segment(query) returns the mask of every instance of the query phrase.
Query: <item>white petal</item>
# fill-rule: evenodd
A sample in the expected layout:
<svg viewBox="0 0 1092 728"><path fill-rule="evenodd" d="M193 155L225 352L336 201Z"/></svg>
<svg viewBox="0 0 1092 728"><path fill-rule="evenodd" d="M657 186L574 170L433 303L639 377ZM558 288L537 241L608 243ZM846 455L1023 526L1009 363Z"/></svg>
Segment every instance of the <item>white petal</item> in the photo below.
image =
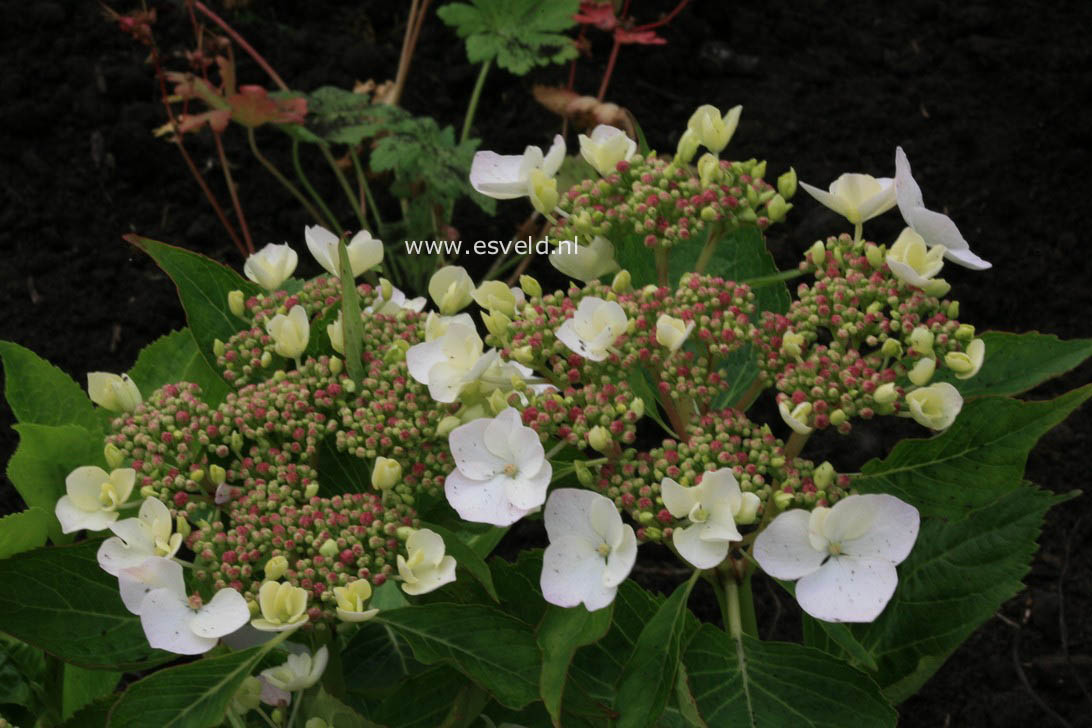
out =
<svg viewBox="0 0 1092 728"><path fill-rule="evenodd" d="M800 180L798 185L805 190L808 194L823 205L843 216L847 216L846 210L840 199L836 197L829 192L818 188Z"/></svg>
<svg viewBox="0 0 1092 728"><path fill-rule="evenodd" d="M305 226L305 239L309 250L315 259L330 275L338 276L338 236L321 226Z"/></svg>
<svg viewBox="0 0 1092 728"><path fill-rule="evenodd" d="M143 600L151 591L165 589L180 599L185 599L185 587L181 565L169 559L155 557L147 559L139 566L123 569L118 573L120 596L127 609L134 614L140 614Z"/></svg>
<svg viewBox="0 0 1092 728"><path fill-rule="evenodd" d="M418 575L418 582L414 584L403 584L402 588L405 593L411 595L418 595L428 593L448 583L455 581L456 577L455 571L456 567L456 560L451 556L446 554L436 568L427 570Z"/></svg>
<svg viewBox="0 0 1092 728"><path fill-rule="evenodd" d="M896 569L889 561L878 559L860 559L844 556L832 557L816 571L800 579L795 586L796 597L802 609L814 618L830 622L871 622L882 612L893 594L898 580Z"/></svg>
<svg viewBox="0 0 1092 728"><path fill-rule="evenodd" d="M539 470L531 475L527 475L521 472L518 478L506 478L505 489L506 498L513 507L529 512L543 505L552 475L552 469L550 463L543 463Z"/></svg>
<svg viewBox="0 0 1092 728"><path fill-rule="evenodd" d="M702 500L714 514L726 514L734 527L734 514L739 511L742 500L742 494L737 480L729 468L722 468L715 471L704 473L699 487L702 492Z"/></svg>
<svg viewBox="0 0 1092 728"><path fill-rule="evenodd" d="M701 538L703 527L699 523L685 528L674 528L673 533L673 542L680 555L688 562L697 568L704 569L713 568L722 562L727 556L730 545L730 541L706 541Z"/></svg>
<svg viewBox="0 0 1092 728"><path fill-rule="evenodd" d="M148 593L142 602L140 615L141 623L150 646L178 654L192 655L206 652L216 645L217 639L201 637L190 629L190 622L194 614L184 597L180 598L169 589L155 589Z"/></svg>
<svg viewBox="0 0 1092 728"><path fill-rule="evenodd" d="M548 177L554 177L564 161L566 152L566 145L563 137L559 134L555 135L551 147L546 154L541 165L542 172Z"/></svg>
<svg viewBox="0 0 1092 728"><path fill-rule="evenodd" d="M121 538L111 537L103 542L97 553L97 561L102 569L113 576L118 576L121 570L140 566L145 561L154 555L154 548L144 549L127 546Z"/></svg>
<svg viewBox="0 0 1092 728"><path fill-rule="evenodd" d="M661 483L661 495L665 506L672 515L677 518L685 518L690 512L698 501L698 493L696 489L684 487L672 479L665 477Z"/></svg>
<svg viewBox="0 0 1092 728"><path fill-rule="evenodd" d="M605 498L591 491L575 488L559 488L550 493L544 510L543 519L548 538L552 542L574 537L588 543L593 551L598 545L602 536L595 529L588 516L596 500Z"/></svg>
<svg viewBox="0 0 1092 728"><path fill-rule="evenodd" d="M885 494L866 494L847 497L833 507L827 521L828 530L845 508L856 507L858 503L869 509L870 529L857 538L842 540L842 552L853 557L885 559L895 564L901 563L909 554L916 540L920 524L919 512L915 507L891 495Z"/></svg>
<svg viewBox="0 0 1092 728"><path fill-rule="evenodd" d="M755 539L753 553L756 560L765 572L775 578L786 580L798 579L817 570L827 556L826 552L813 548L808 537L810 514L805 510L795 509L779 514Z"/></svg>
<svg viewBox="0 0 1092 728"><path fill-rule="evenodd" d="M969 269L978 271L988 269L992 267L992 263L986 261L978 256L970 250L945 250L945 258L956 264Z"/></svg>
<svg viewBox="0 0 1092 728"><path fill-rule="evenodd" d="M201 607L190 621L190 627L196 635L206 638L218 638L235 632L250 621L250 613L245 598L233 588L226 587L219 590L208 603Z"/></svg>
<svg viewBox="0 0 1092 728"><path fill-rule="evenodd" d="M501 476L488 480L475 480L467 478L457 469L447 476L445 483L445 495L448 502L464 520L501 526L509 526L531 511L518 508L509 502L505 487L508 478Z"/></svg>
<svg viewBox="0 0 1092 728"><path fill-rule="evenodd" d="M526 179L520 175L523 158L521 155L500 155L491 151L479 151L474 155L470 175L470 181L473 188L482 194L498 199L510 199L524 196L528 193Z"/></svg>
<svg viewBox="0 0 1092 728"><path fill-rule="evenodd" d="M623 524L622 538L621 543L610 552L607 559L606 569L603 575L603 584L607 587L616 587L624 581L634 566L637 555L637 544L635 534L631 526Z"/></svg>
<svg viewBox="0 0 1092 728"><path fill-rule="evenodd" d="M897 204L905 222L913 227L910 221L910 214L913 209L924 206L921 190L912 176L910 166L907 158L901 147L896 148L896 163L895 188Z"/></svg>
<svg viewBox="0 0 1092 728"><path fill-rule="evenodd" d="M98 531L105 530L112 523L118 519L118 514L113 511L86 511L79 508L73 503L71 497L66 495L60 498L55 507L55 513L62 527L63 533L70 533L84 529L91 531Z"/></svg>
<svg viewBox="0 0 1092 728"><path fill-rule="evenodd" d="M439 340L434 340L412 346L406 353L406 361L409 372L416 381L423 384L429 384L429 373L433 366L446 360Z"/></svg>
<svg viewBox="0 0 1092 728"><path fill-rule="evenodd" d="M457 468L467 478L478 480L491 479L509 463L496 455L487 445L487 433L493 421L491 418L480 418L455 428L449 435L448 444Z"/></svg>
<svg viewBox="0 0 1092 728"><path fill-rule="evenodd" d="M591 611L607 606L613 599L617 588L605 586L604 577L606 562L590 542L577 536L570 535L549 543L543 554L543 566L540 581L544 599L551 604L564 607L572 607L582 603Z"/></svg>
<svg viewBox="0 0 1092 728"><path fill-rule="evenodd" d="M862 222L873 218L891 209L896 203L896 196L894 184L894 180L890 178L876 178L875 181L879 183L881 191L865 200L860 206L858 211L861 216Z"/></svg>
<svg viewBox="0 0 1092 728"><path fill-rule="evenodd" d="M85 511L94 511L101 510L102 505L99 499L102 485L110 480L110 475L97 466L81 466L69 473L65 480L66 492L70 498L73 506Z"/></svg>
<svg viewBox="0 0 1092 728"><path fill-rule="evenodd" d="M913 267L907 264L896 260L888 255L886 262L893 275L900 280L911 286L918 288L922 288L928 284L928 280L917 272Z"/></svg>

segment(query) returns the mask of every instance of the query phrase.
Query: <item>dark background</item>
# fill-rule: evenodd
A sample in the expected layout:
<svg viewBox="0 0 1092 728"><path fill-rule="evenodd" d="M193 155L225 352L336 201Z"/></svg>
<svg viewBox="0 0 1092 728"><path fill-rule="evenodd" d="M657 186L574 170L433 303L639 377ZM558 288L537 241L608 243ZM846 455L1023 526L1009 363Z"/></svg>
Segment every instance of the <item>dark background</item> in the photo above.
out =
<svg viewBox="0 0 1092 728"><path fill-rule="evenodd" d="M944 271L962 305L961 318L980 329L1042 330L1067 338L1092 336L1086 232L1090 78L1085 68L1092 6L1085 2L900 2L730 3L696 0L663 33L668 46L624 46L607 98L633 110L654 148L671 152L690 113L699 103L744 104L743 119L727 154L768 159L770 180L793 164L802 179L823 187L845 170L891 176L895 145L905 147L929 206L950 213L976 251L995 267L979 274L949 265ZM165 120L145 51L107 22L95 2L0 2L4 62L0 75L0 337L27 345L83 382L87 371L125 371L143 345L184 322L171 285L156 268L119 238L130 231L197 250L237 267L242 263L173 148L150 133ZM901 706L904 726L1091 725L1092 507L1087 495L1050 512L1026 591L1012 600L952 657L920 694ZM408 3L254 1L249 9L224 13L293 87L303 90L394 76ZM550 66L521 79L493 70L488 80L474 130L485 148L514 154L530 143L546 145L560 123L529 96L532 82L565 83L567 68ZM459 128L475 75L455 34L429 15L402 104ZM301 274L317 273L301 239L306 217L246 153L243 135L236 127L227 133L230 157L256 244L289 241L300 251ZM1086 409L1045 437L1029 461L1028 478L1053 490L1087 489L1091 440ZM776 228L770 243L782 267L790 267L815 238L848 229L839 219L800 193L788 224ZM509 237L528 210L524 202L501 203L498 218L489 220L469 204L458 207L455 222L465 239ZM891 444L885 420L856 428L853 449L829 442L840 470L853 470ZM157 2L159 43L167 54L190 45L189 25L176 2ZM592 30L593 57L578 64L577 90L595 94L610 46L608 36ZM208 136L187 143L226 208L229 202ZM865 225L868 238L891 243L902 224L895 211ZM1087 365L1028 395L1044 399L1090 380ZM344 221L351 217L324 167L310 162L308 168ZM762 635L792 632L785 614L774 625L770 596L759 589ZM653 558L637 576L644 582L670 589L672 574ZM285 169L283 136L261 128L258 141ZM0 463L16 445L7 408L0 409ZM635 0L634 13L644 23L671 8L672 2ZM6 481L0 488L0 513L22 507ZM267 84L252 63L240 58L241 81Z"/></svg>

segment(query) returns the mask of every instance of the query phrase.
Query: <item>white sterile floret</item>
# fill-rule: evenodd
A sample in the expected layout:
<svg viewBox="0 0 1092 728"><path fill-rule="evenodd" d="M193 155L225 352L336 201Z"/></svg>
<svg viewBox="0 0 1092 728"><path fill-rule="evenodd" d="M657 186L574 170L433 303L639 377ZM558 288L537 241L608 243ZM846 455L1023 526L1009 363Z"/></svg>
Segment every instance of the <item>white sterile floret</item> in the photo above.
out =
<svg viewBox="0 0 1092 728"><path fill-rule="evenodd" d="M298 264L298 255L287 243L278 245L270 243L257 252L249 256L244 263L244 274L252 281L271 291L275 290L292 275Z"/></svg>
<svg viewBox="0 0 1092 728"><path fill-rule="evenodd" d="M366 621L374 617L380 610L376 608L367 608L367 603L371 599L373 592L371 585L366 579L358 579L345 586L338 586L333 588L336 604L336 613L339 619L346 622L355 623Z"/></svg>
<svg viewBox="0 0 1092 728"><path fill-rule="evenodd" d="M590 612L606 607L613 601L618 587L628 576L636 560L637 544L633 528L624 524L613 502L604 496L583 489L561 488L552 492L545 506L544 521L549 543L544 553L540 584L545 601L558 606L570 608L582 603Z"/></svg>
<svg viewBox="0 0 1092 728"><path fill-rule="evenodd" d="M267 333L274 339L274 349L281 357L296 359L306 350L310 335L309 320L306 310L302 306L297 304L286 314L276 314L266 325Z"/></svg>
<svg viewBox="0 0 1092 728"><path fill-rule="evenodd" d="M136 471L130 468L116 469L109 473L96 466L81 466L70 473L65 479L66 494L59 499L55 507L55 513L64 533L70 533L83 529L94 531L104 530L118 519L117 508L128 500L135 484Z"/></svg>
<svg viewBox="0 0 1092 728"><path fill-rule="evenodd" d="M381 284L373 304L364 309L363 313L374 313L393 317L403 310L415 312L422 312L427 302L423 296L408 299L403 291L393 286L385 279L380 279Z"/></svg>
<svg viewBox="0 0 1092 728"><path fill-rule="evenodd" d="M600 124L593 129L591 135L587 136L582 134L578 136L582 156L600 175L607 176L616 170L617 162L629 160L637 150L637 143L628 137L622 130L612 126Z"/></svg>
<svg viewBox="0 0 1092 728"><path fill-rule="evenodd" d="M961 266L974 270L984 270L990 268L992 264L984 260L971 251L968 243L950 217L942 213L927 209L924 205L921 189L913 178L908 160L901 147L896 149L896 164L895 191L897 203L905 222L919 234L928 246L944 246L943 256L947 259Z"/></svg>
<svg viewBox="0 0 1092 728"><path fill-rule="evenodd" d="M138 566L150 557L172 558L181 547L182 537L181 533L172 533L173 521L168 507L155 497L148 497L141 506L137 518L129 518L113 522L109 528L116 535L104 541L97 552L97 559L101 569L116 577L122 569Z"/></svg>
<svg viewBox="0 0 1092 728"><path fill-rule="evenodd" d="M315 260L331 275L340 276L339 237L321 226L305 226L305 237L308 248ZM361 230L346 244L351 273L354 278L382 262L384 253L383 241L373 238L368 230Z"/></svg>
<svg viewBox="0 0 1092 728"><path fill-rule="evenodd" d="M786 424L795 432L802 435L810 434L814 428L807 423L813 409L811 404L807 402L803 402L791 408L791 402L787 397L778 403L779 413Z"/></svg>
<svg viewBox="0 0 1092 728"><path fill-rule="evenodd" d="M260 675L273 686L290 693L310 688L318 682L326 668L329 656L328 648L324 645L312 655L309 651L289 655L284 664L263 670Z"/></svg>
<svg viewBox="0 0 1092 728"><path fill-rule="evenodd" d="M494 350L483 354L483 342L473 327L452 322L440 338L414 345L405 353L408 371L415 380L428 386L430 395L435 401L447 403L454 402L465 388L478 379L500 355Z"/></svg>
<svg viewBox="0 0 1092 728"><path fill-rule="evenodd" d="M893 496L881 494L847 496L831 508L816 507L812 512L793 510L780 514L757 537L754 546L754 557L763 570L776 579L796 580L795 595L802 609L817 619L830 622L871 622L882 612L895 590L898 580L896 568L909 554L918 535L919 517L917 509Z"/></svg>
<svg viewBox="0 0 1092 728"><path fill-rule="evenodd" d="M855 173L847 173L840 176L830 184L829 191L822 190L802 181L798 183L808 194L825 206L841 215L854 225L858 225L891 209L895 204L895 189L894 180L890 178L875 178L870 175Z"/></svg>
<svg viewBox="0 0 1092 728"><path fill-rule="evenodd" d="M245 598L237 591L228 587L219 590L207 604L195 606L196 597L187 597L181 565L171 559L151 558L139 566L120 570L118 575L121 595L126 607L141 618L141 623L150 646L178 654L202 654L216 645L219 639L243 627L251 618Z"/></svg>
<svg viewBox="0 0 1092 728"><path fill-rule="evenodd" d="M562 135L556 135L552 145L545 156L539 146L528 146L522 155L500 155L491 151L480 151L475 154L470 172L470 181L473 188L480 193L496 199L511 199L530 195L532 171L539 170L544 176L552 179L564 160L566 149Z"/></svg>
<svg viewBox="0 0 1092 728"><path fill-rule="evenodd" d="M695 323L692 319L689 323L679 318L673 317L666 314L661 314L656 323L656 342L673 352L677 351L685 342L695 327Z"/></svg>
<svg viewBox="0 0 1092 728"><path fill-rule="evenodd" d="M573 317L566 320L556 332L556 337L572 351L587 359L594 361L601 361L607 358L611 346L627 329L629 321L622 307L616 302L589 296L581 300Z"/></svg>
<svg viewBox="0 0 1092 728"><path fill-rule="evenodd" d="M398 572L402 582L402 590L408 595L419 595L427 593L455 580L456 561L451 555L445 555L445 547L442 537L434 531L427 529L418 529L411 534L406 542L408 558L398 554L396 559Z"/></svg>
<svg viewBox="0 0 1092 728"><path fill-rule="evenodd" d="M902 232L887 253L886 262L893 275L909 285L924 289L943 267L944 247L938 245L928 248L923 238L911 228L907 227Z"/></svg>
<svg viewBox="0 0 1092 728"><path fill-rule="evenodd" d="M954 371L957 379L968 379L975 376L979 371L984 363L985 349L985 341L979 338L971 341L964 352L950 352L945 355L945 365Z"/></svg>
<svg viewBox="0 0 1092 728"><path fill-rule="evenodd" d="M454 429L449 436L449 444L456 467L445 479L445 494L449 503L464 520L507 526L540 507L544 501L553 472L537 432L523 425L518 411L510 406L493 418L480 418Z"/></svg>
<svg viewBox="0 0 1092 728"><path fill-rule="evenodd" d="M473 281L463 266L443 266L429 280L428 289L429 294L443 315L452 315L468 305L473 300L472 295L475 288Z"/></svg>
<svg viewBox="0 0 1092 728"><path fill-rule="evenodd" d="M670 478L664 478L661 484L661 493L664 505L674 517L686 520L687 526L673 528L673 542L680 555L693 566L702 569L714 568L726 558L732 541L742 540L737 524L745 525L753 522L760 503L758 496L751 492L743 493L730 468L723 468L712 472L704 472L700 484L686 488Z"/></svg>
<svg viewBox="0 0 1092 728"><path fill-rule="evenodd" d="M435 340L440 338L444 335L451 324L456 323L473 330L475 327L473 319L469 313L462 313L451 316L447 316L441 315L435 312L428 312L424 326L424 339L426 342Z"/></svg>
<svg viewBox="0 0 1092 728"><path fill-rule="evenodd" d="M142 402L142 397L138 387L127 374L116 374L104 372L91 372L87 374L88 386L88 395L92 402L108 410L115 412L133 412Z"/></svg>
<svg viewBox="0 0 1092 728"><path fill-rule="evenodd" d="M954 422L962 407L963 399L958 390L952 385L946 382L939 382L926 387L921 387L904 396L911 417L920 424L931 429L940 431L948 428Z"/></svg>
<svg viewBox="0 0 1092 728"><path fill-rule="evenodd" d="M295 586L287 582L266 581L260 586L258 602L262 616L251 621L253 628L263 631L274 632L293 630L307 622L309 618L307 612L308 592L304 588Z"/></svg>
<svg viewBox="0 0 1092 728"><path fill-rule="evenodd" d="M714 153L719 153L725 148L733 136L738 125L742 110L742 106L738 105L732 108L722 116L718 108L707 104L698 107L688 121L687 130L692 134L694 139Z"/></svg>
<svg viewBox="0 0 1092 728"><path fill-rule="evenodd" d="M615 258L614 246L606 237L594 236L588 245L579 245L574 241L561 241L549 255L549 261L559 271L570 278L586 283L619 270L619 265Z"/></svg>

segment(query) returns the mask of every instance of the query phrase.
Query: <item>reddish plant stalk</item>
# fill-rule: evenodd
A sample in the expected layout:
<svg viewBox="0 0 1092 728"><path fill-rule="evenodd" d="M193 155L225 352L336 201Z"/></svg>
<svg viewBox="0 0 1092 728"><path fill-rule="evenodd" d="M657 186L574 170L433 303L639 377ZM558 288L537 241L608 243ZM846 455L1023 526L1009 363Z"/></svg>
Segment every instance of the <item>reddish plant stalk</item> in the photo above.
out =
<svg viewBox="0 0 1092 728"><path fill-rule="evenodd" d="M221 133L212 131L220 162L240 227L245 239L247 255L255 253L255 251L251 236L230 170L229 164L222 144Z"/></svg>
<svg viewBox="0 0 1092 728"><path fill-rule="evenodd" d="M617 58L620 47L620 43L616 36L615 36L605 72L597 95L597 101L603 102L605 95Z"/></svg>
<svg viewBox="0 0 1092 728"><path fill-rule="evenodd" d="M193 6L217 25L235 41L259 66L282 91L288 91L289 87L265 59L236 31L226 22L199 0L193 0Z"/></svg>

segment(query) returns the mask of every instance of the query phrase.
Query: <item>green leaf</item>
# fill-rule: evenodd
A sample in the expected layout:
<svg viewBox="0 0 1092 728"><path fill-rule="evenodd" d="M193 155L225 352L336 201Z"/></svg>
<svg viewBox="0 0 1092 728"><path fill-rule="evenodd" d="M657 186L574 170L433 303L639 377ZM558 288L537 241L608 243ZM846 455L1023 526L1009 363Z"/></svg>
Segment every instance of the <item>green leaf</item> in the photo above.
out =
<svg viewBox="0 0 1092 728"><path fill-rule="evenodd" d="M64 666L62 700L62 716L65 721L73 716L76 712L98 699L111 694L117 686L122 676L120 672L97 670L89 670L70 664Z"/></svg>
<svg viewBox="0 0 1092 728"><path fill-rule="evenodd" d="M332 143L355 145L387 131L393 126L410 117L404 109L386 104L377 104L366 94L360 94L332 86L323 86L308 95L307 127L285 128L286 132L304 142L322 144L324 139Z"/></svg>
<svg viewBox="0 0 1092 728"><path fill-rule="evenodd" d="M680 657L688 612L686 604L700 571L696 571L689 580L675 589L671 596L663 603L641 632L619 680L614 705L615 710L620 714L617 724L618 728L643 727L652 726L664 710L675 686L676 672Z"/></svg>
<svg viewBox="0 0 1092 728"><path fill-rule="evenodd" d="M0 518L0 559L5 559L13 555L43 546L46 541L51 523L50 518L50 513L39 507L31 507L26 510Z"/></svg>
<svg viewBox="0 0 1092 728"><path fill-rule="evenodd" d="M845 659L854 667L863 667L873 672L879 669L874 657L857 639L847 624L821 621L801 612L804 637L804 645L811 647L815 647ZM795 599L795 583L775 580Z"/></svg>
<svg viewBox="0 0 1092 728"><path fill-rule="evenodd" d="M924 520L916 545L907 560L899 566L899 583L891 602L875 622L849 627L857 641L872 653L880 667L876 677L887 698L897 704L916 692L966 638L995 614L1000 606L1022 588L1021 580L1028 572L1046 510L1076 494L1058 495L1024 484L955 523L931 519Z"/></svg>
<svg viewBox="0 0 1092 728"><path fill-rule="evenodd" d="M318 464L317 469L321 495L328 497L348 493L370 493L371 469L365 461L348 452L338 452L333 438L326 438L318 443Z"/></svg>
<svg viewBox="0 0 1092 728"><path fill-rule="evenodd" d="M82 388L65 373L30 350L9 341L0 341L0 358L3 362L6 399L16 418L23 423L53 426L73 424L82 426L93 432L101 432L103 417L97 412Z"/></svg>
<svg viewBox="0 0 1092 728"><path fill-rule="evenodd" d="M404 638L387 625L372 620L362 624L343 650L344 675L348 693L359 693L366 698L383 694L392 690L405 678L421 671L423 666L413 656L411 648ZM373 597L372 606L376 603Z"/></svg>
<svg viewBox="0 0 1092 728"><path fill-rule="evenodd" d="M130 685L109 713L110 728L144 728L149 725L164 728L207 728L220 725L232 698L244 680L254 671L261 659L282 640L274 639L261 646L213 657L206 657L184 665L161 670Z"/></svg>
<svg viewBox="0 0 1092 728"><path fill-rule="evenodd" d="M129 373L130 378L135 382L144 397L165 385L181 382L193 382L201 387L203 400L213 408L223 401L229 390L227 383L209 364L201 354L191 331L187 328L165 335L143 349Z"/></svg>
<svg viewBox="0 0 1092 728"><path fill-rule="evenodd" d="M96 558L100 540L90 540L67 546L44 548L16 555L0 562L0 583L20 585L18 589L0 590L0 630L69 662L83 667L132 671L145 669L172 659L173 655L149 647L138 617L128 612L121 602L116 579L99 568Z"/></svg>
<svg viewBox="0 0 1092 728"><path fill-rule="evenodd" d="M853 480L853 486L862 492L890 493L917 507L922 515L958 519L974 508L980 507L1021 486L1028 453L1040 437L1063 420L1092 395L1091 384L1051 400L1026 402L999 397L982 398L967 402L953 425L943 433L926 440L902 440L884 460L871 460L863 466L861 476Z"/></svg>
<svg viewBox="0 0 1092 728"><path fill-rule="evenodd" d="M1013 395L1026 391L1047 380L1073 369L1092 355L1092 339L1062 340L1053 335L1034 332L1019 334L989 331L981 335L985 345L985 359L981 369L972 379L958 380L948 368L942 368L937 371L936 381L948 381L958 388L965 398L986 395Z"/></svg>
<svg viewBox="0 0 1092 728"><path fill-rule="evenodd" d="M684 657L690 688L702 720L709 726L778 726L840 728L847 726L894 727L898 716L882 696L877 685L866 675L824 652L792 643L764 642L745 635L735 639L710 624L705 624L690 642Z"/></svg>
<svg viewBox="0 0 1092 728"><path fill-rule="evenodd" d="M175 283L191 331L199 351L211 368L215 370L216 359L213 353L213 342L217 339L225 341L244 327L245 322L230 312L227 300L228 292L241 289L245 297L260 294L261 288L256 284L243 278L229 268L206 257L187 250L135 235L124 236L127 241L148 254Z"/></svg>
<svg viewBox="0 0 1092 728"><path fill-rule="evenodd" d="M635 366L628 374L627 380L632 390L644 402L645 413L666 431L673 432L673 430L660 412L658 399L650 381L648 373L641 366Z"/></svg>
<svg viewBox="0 0 1092 728"><path fill-rule="evenodd" d="M363 328L359 295L348 254L346 242L343 236L338 242L339 267L341 290L341 305L344 354L346 372L353 383L360 386L364 378L364 372L361 359L363 342Z"/></svg>
<svg viewBox="0 0 1092 728"><path fill-rule="evenodd" d="M410 604L403 594L397 582L389 579L376 588L370 603L370 607L385 610L399 609Z"/></svg>
<svg viewBox="0 0 1092 728"><path fill-rule="evenodd" d="M320 687L317 693L309 693L301 706L301 713L309 718L321 718L329 728L383 728L379 725L365 718L351 708L327 693Z"/></svg>
<svg viewBox="0 0 1092 728"><path fill-rule="evenodd" d="M377 722L397 728L459 728L470 725L488 698L484 691L465 677L449 667L441 665L428 669L406 680L392 696L378 705L371 717Z"/></svg>
<svg viewBox="0 0 1092 728"><path fill-rule="evenodd" d="M45 664L43 653L39 650L18 640L0 634L0 704L21 705L35 713L44 700Z"/></svg>
<svg viewBox="0 0 1092 728"><path fill-rule="evenodd" d="M437 9L437 14L446 24L455 28L459 37L465 39L468 59L475 64L494 59L500 67L516 75L524 75L535 66L563 62L576 57L576 50L570 38L559 33L575 25L573 16L579 10L579 0L524 0L520 3L509 0L472 0L472 4L451 3Z"/></svg>
<svg viewBox="0 0 1092 728"><path fill-rule="evenodd" d="M538 627L536 635L537 642L542 651L543 659L540 681L540 694L555 726L561 727L561 710L563 694L568 678L569 667L578 648L595 642L602 638L610 628L613 610L613 606L591 612L581 605L573 608L563 608L551 605L547 609L542 621Z"/></svg>
<svg viewBox="0 0 1092 728"><path fill-rule="evenodd" d="M107 722L110 711L119 698L115 693L101 697L83 707L76 712L57 728L107 728Z"/></svg>
<svg viewBox="0 0 1092 728"><path fill-rule="evenodd" d="M477 553L455 533L437 524L422 522L422 527L431 529L443 538L447 553L454 557L458 566L467 570L484 588L489 595L495 602L499 600L489 567Z"/></svg>
<svg viewBox="0 0 1092 728"><path fill-rule="evenodd" d="M438 603L404 608L379 614L375 619L391 627L410 644L417 659L427 664L443 663L449 664L485 688L502 704L517 709L538 699L539 652L531 628L525 623L494 608L478 605L462 605Z"/></svg>
<svg viewBox="0 0 1092 728"><path fill-rule="evenodd" d="M13 428L19 435L19 444L7 467L7 476L29 507L37 507L44 511L48 522L49 537L55 543L66 543L72 540L72 535L64 535L54 513L56 502L66 493L65 480L72 470L85 465L105 466L102 437L76 425L49 426L33 424L16 424Z"/></svg>

